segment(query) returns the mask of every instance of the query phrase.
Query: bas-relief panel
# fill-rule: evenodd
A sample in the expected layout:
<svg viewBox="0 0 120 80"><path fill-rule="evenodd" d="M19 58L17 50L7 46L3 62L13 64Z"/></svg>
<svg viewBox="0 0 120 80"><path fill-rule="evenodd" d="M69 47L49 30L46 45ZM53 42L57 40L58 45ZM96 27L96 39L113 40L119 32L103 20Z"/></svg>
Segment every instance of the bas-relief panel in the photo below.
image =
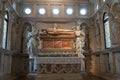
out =
<svg viewBox="0 0 120 80"><path fill-rule="evenodd" d="M65 48L71 48L72 44L73 44L71 40L63 40L62 43L62 47Z"/></svg>
<svg viewBox="0 0 120 80"><path fill-rule="evenodd" d="M46 32L43 31L42 33L41 31L40 38L41 39L43 43L40 45L44 46L39 50L44 51L54 51L52 52L59 51L57 52L65 50L63 51L74 51L75 48L73 47L74 43L74 41L73 41L75 37L74 33L71 29L70 31L72 32L67 31L65 32L62 30L67 30L68 29L50 29L51 30L54 30L52 31L48 31L50 30L49 29L46 29L45 30ZM63 31L59 31L57 30L61 30Z"/></svg>
<svg viewBox="0 0 120 80"><path fill-rule="evenodd" d="M62 48L62 44L61 40L54 40L54 48Z"/></svg>
<svg viewBox="0 0 120 80"><path fill-rule="evenodd" d="M45 74L52 73L50 74L61 73L80 73L80 66L81 68L80 64L39 64L38 67L39 65L38 70L38 74Z"/></svg>
<svg viewBox="0 0 120 80"><path fill-rule="evenodd" d="M54 47L53 43L54 44L52 40L44 40L43 43L43 48L53 48Z"/></svg>
<svg viewBox="0 0 120 80"><path fill-rule="evenodd" d="M44 48L47 49L52 48L50 49L54 48L57 49L55 48L63 49L67 48L72 49L72 43L73 45L72 40L68 39L64 40L66 39L52 39L48 40L50 39L46 40L46 38L43 42L43 50Z"/></svg>

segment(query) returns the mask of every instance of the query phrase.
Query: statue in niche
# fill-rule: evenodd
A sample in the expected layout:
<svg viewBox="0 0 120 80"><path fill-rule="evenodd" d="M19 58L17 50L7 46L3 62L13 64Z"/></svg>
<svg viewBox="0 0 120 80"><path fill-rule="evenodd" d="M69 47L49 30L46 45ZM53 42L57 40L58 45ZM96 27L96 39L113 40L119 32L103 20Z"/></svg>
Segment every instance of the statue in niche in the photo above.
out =
<svg viewBox="0 0 120 80"><path fill-rule="evenodd" d="M28 47L29 56L32 57L37 54L38 50L39 42L40 41L38 32L40 31L35 31L34 29L31 33L30 31L27 36L28 38L27 49Z"/></svg>
<svg viewBox="0 0 120 80"><path fill-rule="evenodd" d="M96 46L97 49L100 49L101 44L100 31L100 25L98 20L96 20L95 27L95 34Z"/></svg>
<svg viewBox="0 0 120 80"><path fill-rule="evenodd" d="M31 24L27 23L24 25L23 34L23 39L22 52L24 53L28 53L27 47L28 37L29 32L33 31L32 30L32 28Z"/></svg>

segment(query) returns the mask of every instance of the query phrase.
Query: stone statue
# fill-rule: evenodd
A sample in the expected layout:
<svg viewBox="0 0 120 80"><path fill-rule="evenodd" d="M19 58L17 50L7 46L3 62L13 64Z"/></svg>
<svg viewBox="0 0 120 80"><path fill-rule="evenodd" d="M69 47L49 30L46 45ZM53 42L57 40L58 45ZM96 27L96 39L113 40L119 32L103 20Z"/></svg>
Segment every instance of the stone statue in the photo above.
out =
<svg viewBox="0 0 120 80"><path fill-rule="evenodd" d="M81 42L80 40L81 44L81 53L85 52L84 51L84 49L83 49L85 46L85 33L82 29L81 31L81 35L80 33Z"/></svg>
<svg viewBox="0 0 120 80"><path fill-rule="evenodd" d="M28 50L30 58L31 57L32 57L37 54L38 50L38 47L39 43L38 45L39 41L39 36L36 34L38 33L30 32L28 34L28 40L29 38L27 45Z"/></svg>
<svg viewBox="0 0 120 80"><path fill-rule="evenodd" d="M22 48L22 53L27 53L28 51L27 47L27 43L29 39L28 38L29 33L32 31L31 26L31 25L27 23L24 25L23 32L23 41L22 45L23 43Z"/></svg>
<svg viewBox="0 0 120 80"><path fill-rule="evenodd" d="M76 53L77 53L80 58L82 53L83 55L84 50L83 47L84 49L85 43L85 33L83 29L77 28L76 32L75 30L76 38L76 44L75 42L76 46Z"/></svg>
<svg viewBox="0 0 120 80"><path fill-rule="evenodd" d="M86 38L85 33L85 28L81 27L82 26L77 26L76 29L75 33L76 37L76 44L75 42L76 46L76 53L79 55L77 56L81 58L81 68L80 68L83 73L85 71L85 67L84 58L85 58L83 54L84 53L84 49L83 49L85 45L85 36Z"/></svg>

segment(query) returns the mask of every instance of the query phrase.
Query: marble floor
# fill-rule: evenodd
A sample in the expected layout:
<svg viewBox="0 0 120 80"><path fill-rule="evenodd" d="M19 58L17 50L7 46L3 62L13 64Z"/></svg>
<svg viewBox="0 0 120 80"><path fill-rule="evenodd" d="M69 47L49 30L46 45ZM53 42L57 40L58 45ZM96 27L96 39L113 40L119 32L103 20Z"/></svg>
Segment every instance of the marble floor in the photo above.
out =
<svg viewBox="0 0 120 80"><path fill-rule="evenodd" d="M84 80L105 80L105 79L94 76L90 75L92 76L87 76L82 79Z"/></svg>
<svg viewBox="0 0 120 80"><path fill-rule="evenodd" d="M1 75L0 80L37 80L33 78L29 78L24 76L13 77L9 75L4 75L6 76L2 76ZM90 76L86 76L81 79L77 79L80 80L106 80L95 76L89 75ZM62 79L55 79L58 80L65 80L61 78ZM41 80L43 79L38 79ZM54 76L53 79L54 80ZM47 80L49 80L48 78Z"/></svg>

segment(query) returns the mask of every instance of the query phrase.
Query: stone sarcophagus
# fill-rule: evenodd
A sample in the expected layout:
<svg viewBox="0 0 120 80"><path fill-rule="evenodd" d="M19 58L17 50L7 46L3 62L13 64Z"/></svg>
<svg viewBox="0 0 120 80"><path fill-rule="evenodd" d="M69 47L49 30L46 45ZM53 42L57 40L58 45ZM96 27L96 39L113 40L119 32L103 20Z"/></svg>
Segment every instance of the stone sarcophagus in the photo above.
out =
<svg viewBox="0 0 120 80"><path fill-rule="evenodd" d="M51 51L53 52L58 51L56 52L67 51L74 51L75 50L74 43L75 35L73 30L69 30L59 29L46 29L48 30L44 29L46 30L42 29L44 30L40 33L40 38L42 42L41 46L42 44L42 46L40 50L43 52L51 52Z"/></svg>

